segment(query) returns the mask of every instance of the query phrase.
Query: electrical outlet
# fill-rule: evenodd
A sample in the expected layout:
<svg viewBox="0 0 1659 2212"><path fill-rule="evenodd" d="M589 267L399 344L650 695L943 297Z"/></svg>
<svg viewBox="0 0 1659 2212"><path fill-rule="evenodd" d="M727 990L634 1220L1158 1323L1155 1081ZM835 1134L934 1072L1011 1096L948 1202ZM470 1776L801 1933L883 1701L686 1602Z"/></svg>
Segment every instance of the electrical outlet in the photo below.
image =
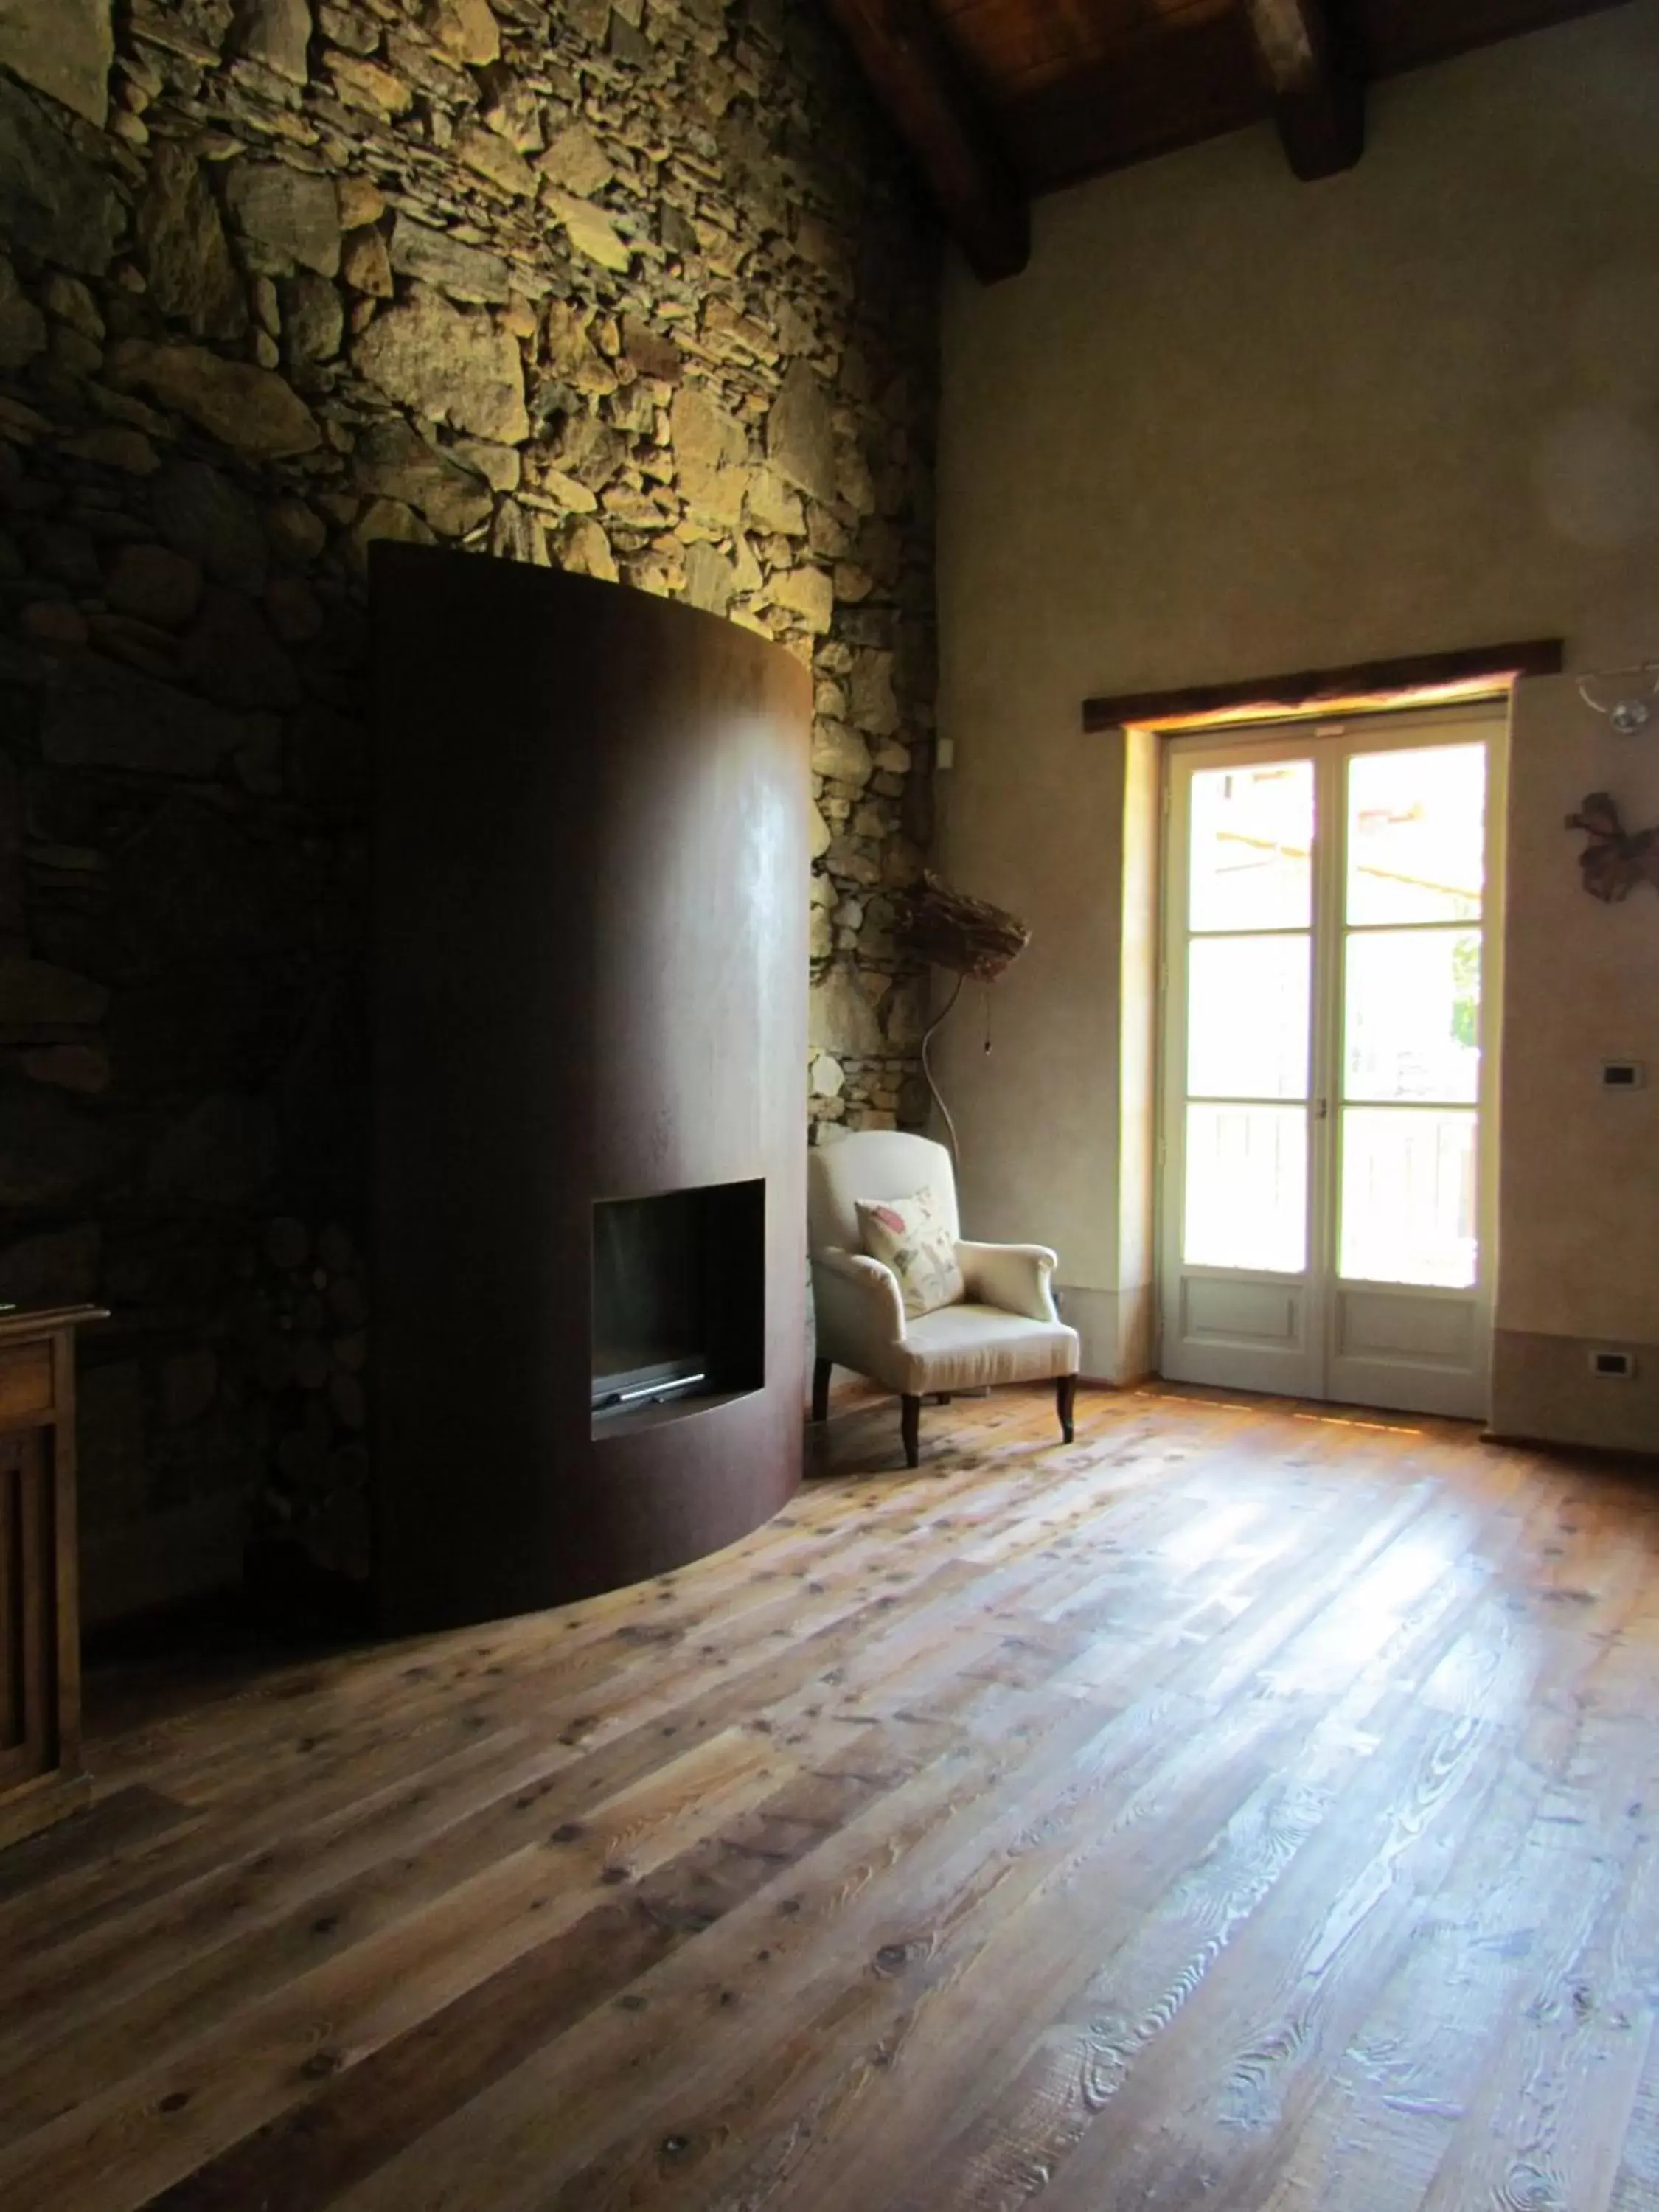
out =
<svg viewBox="0 0 1659 2212"><path fill-rule="evenodd" d="M1616 1379L1632 1379L1636 1372L1636 1362L1633 1355L1626 1352L1609 1350L1592 1350L1589 1355L1589 1364L1592 1373L1599 1377Z"/></svg>
<svg viewBox="0 0 1659 2212"><path fill-rule="evenodd" d="M1600 1080L1602 1087L1615 1090L1632 1091L1644 1087L1646 1072L1643 1062L1632 1060L1609 1060L1601 1064Z"/></svg>

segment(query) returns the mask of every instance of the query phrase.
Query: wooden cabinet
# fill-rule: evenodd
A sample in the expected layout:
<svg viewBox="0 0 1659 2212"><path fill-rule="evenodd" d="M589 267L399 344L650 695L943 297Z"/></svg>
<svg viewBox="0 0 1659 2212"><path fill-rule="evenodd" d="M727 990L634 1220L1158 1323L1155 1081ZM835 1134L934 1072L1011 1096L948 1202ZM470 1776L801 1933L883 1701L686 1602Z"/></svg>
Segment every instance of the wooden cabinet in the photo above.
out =
<svg viewBox="0 0 1659 2212"><path fill-rule="evenodd" d="M80 1757L80 1684L75 1496L75 1341L79 1323L103 1316L97 1307L79 1306L22 1313L0 1312L0 1846L32 1833L85 1805L91 1791Z"/></svg>

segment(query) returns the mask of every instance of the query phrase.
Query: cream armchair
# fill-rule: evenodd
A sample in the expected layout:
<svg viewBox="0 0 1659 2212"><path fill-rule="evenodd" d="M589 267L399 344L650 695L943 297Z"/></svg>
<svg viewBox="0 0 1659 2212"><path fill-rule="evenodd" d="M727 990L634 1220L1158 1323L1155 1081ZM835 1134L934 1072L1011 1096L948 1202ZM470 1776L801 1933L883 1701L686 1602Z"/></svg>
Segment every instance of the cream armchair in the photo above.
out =
<svg viewBox="0 0 1659 2212"><path fill-rule="evenodd" d="M1057 1256L1045 1246L983 1244L961 1240L951 1159L945 1147L918 1136L872 1130L811 1150L809 1159L809 1236L817 1329L812 1408L814 1421L826 1418L830 1369L838 1363L894 1390L902 1397L902 1432L908 1466L917 1466L921 1398L1000 1383L1054 1379L1061 1434L1070 1443L1080 1340L1060 1319L1049 1286ZM933 1193L951 1227L965 1284L965 1300L908 1319L896 1275L885 1264L862 1253L856 1202L908 1198L925 1190Z"/></svg>

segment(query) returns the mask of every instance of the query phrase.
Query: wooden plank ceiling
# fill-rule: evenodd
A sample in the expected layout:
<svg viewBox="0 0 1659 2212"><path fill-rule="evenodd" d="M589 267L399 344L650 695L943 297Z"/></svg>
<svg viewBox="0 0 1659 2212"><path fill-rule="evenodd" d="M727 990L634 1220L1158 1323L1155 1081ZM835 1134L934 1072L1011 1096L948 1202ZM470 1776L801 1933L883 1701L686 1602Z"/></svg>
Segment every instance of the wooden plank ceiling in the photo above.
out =
<svg viewBox="0 0 1659 2212"><path fill-rule="evenodd" d="M917 159L945 221L987 282L1015 272L1027 258L1030 198L1267 118L1275 118L1291 169L1313 181L1352 166L1364 151L1367 83L1627 0L824 0L852 42L870 82Z"/></svg>

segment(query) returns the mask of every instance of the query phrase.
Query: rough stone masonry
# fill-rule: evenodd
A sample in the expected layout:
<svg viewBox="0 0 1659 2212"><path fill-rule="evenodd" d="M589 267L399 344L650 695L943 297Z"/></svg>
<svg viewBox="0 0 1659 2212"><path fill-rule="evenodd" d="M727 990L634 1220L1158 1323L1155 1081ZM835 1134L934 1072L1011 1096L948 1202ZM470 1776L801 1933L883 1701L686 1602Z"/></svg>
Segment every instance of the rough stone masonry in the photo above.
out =
<svg viewBox="0 0 1659 2212"><path fill-rule="evenodd" d="M435 540L672 593L778 639L816 675L811 1120L820 1128L921 1119L916 1059L925 981L895 957L887 894L914 877L928 831L933 680L930 464L934 392L934 238L844 54L807 0L3 0L0 42L0 1296L106 1297L118 1320L88 1340L82 1401L82 1518L92 1613L168 1599L234 1569L245 1534L285 1534L325 1568L357 1577L368 1568L364 1380L373 1356L361 1250L362 859L366 819L364 556L376 538Z"/></svg>

